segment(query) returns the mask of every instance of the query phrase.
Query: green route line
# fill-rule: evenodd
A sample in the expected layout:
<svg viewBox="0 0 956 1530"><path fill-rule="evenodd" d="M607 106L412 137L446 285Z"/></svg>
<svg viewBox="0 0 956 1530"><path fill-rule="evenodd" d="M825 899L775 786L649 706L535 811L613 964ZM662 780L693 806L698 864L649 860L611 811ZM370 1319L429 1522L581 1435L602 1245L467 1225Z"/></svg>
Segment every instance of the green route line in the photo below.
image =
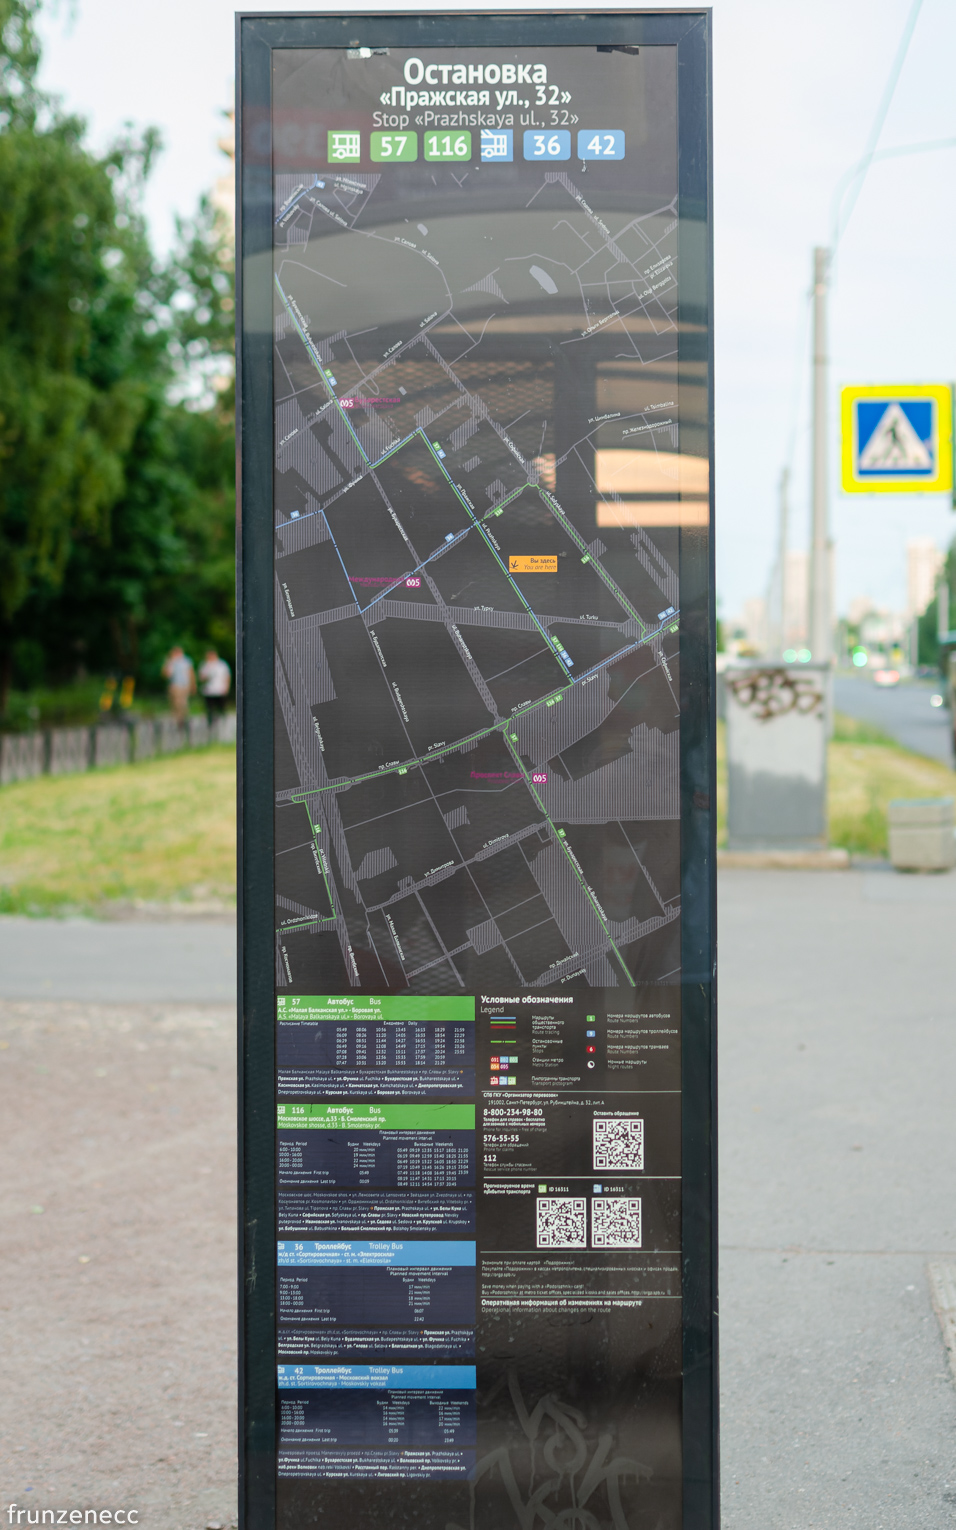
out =
<svg viewBox="0 0 956 1530"><path fill-rule="evenodd" d="M347 790L366 781L380 778L389 774L404 774L410 770L461 751L467 744L479 741L497 731L504 733L520 719L538 709L552 705L569 693L579 680L569 678L568 684L520 707L506 719L487 728L457 740L433 753L407 759L383 769L368 772L356 777L338 779L326 785L294 793L286 801L305 803L307 799L332 791ZM591 678L607 665L618 660L621 653L612 655L581 676L580 681ZM633 644L632 648L642 647L659 635L663 629L653 629Z"/></svg>
<svg viewBox="0 0 956 1530"><path fill-rule="evenodd" d="M422 572L434 561L447 551L472 529L481 528L471 508L462 500L472 519L474 524L455 536L452 543L443 544L410 571L411 575ZM370 464L370 472L374 472L383 462L400 450L417 434L421 434L430 448L432 444L420 426L374 463ZM388 598L394 590L399 592L407 575L403 574L384 590L379 592L365 607L359 607L359 614L364 615L378 602ZM526 483L515 490L497 505L492 507L481 519L485 520L494 516L509 503L531 485ZM438 465L452 490L461 498L457 488L439 461Z"/></svg>
<svg viewBox="0 0 956 1530"><path fill-rule="evenodd" d="M276 927L275 933L280 935L289 931L293 932L316 925L337 925L337 920L322 916L302 916L296 920L291 920L285 925Z"/></svg>
<svg viewBox="0 0 956 1530"><path fill-rule="evenodd" d="M408 759L387 768L366 773L357 777L332 782L328 786L320 787L294 794L287 801L303 802L322 793L350 788L367 780L378 779L389 774L402 774L413 768L442 759L449 754L458 752L468 744L488 737L496 731L501 732L510 727L520 718L539 707L552 703L557 696L562 696L570 690L573 682L569 682L567 686L527 704L500 722L454 742L432 753Z"/></svg>
<svg viewBox="0 0 956 1530"><path fill-rule="evenodd" d="M303 916L302 920L294 923L308 923L337 924L337 918L334 899L326 870L324 856L318 850L316 855L325 887L330 907L333 911L332 916L318 916L308 919ZM305 806L314 841L316 835L322 833L321 826L315 825L308 802L305 798L295 798L294 800L300 802ZM291 927L291 924L283 927L287 929Z"/></svg>
<svg viewBox="0 0 956 1530"><path fill-rule="evenodd" d="M570 849L548 813L531 779L531 774L526 770L520 755L512 746L511 740L505 735L505 745L519 769L521 776L547 824L552 831L555 841L564 853L574 875L596 915L630 985L636 987L621 953L611 935L604 915L583 876ZM334 789L331 787L323 787L311 792L293 796L290 801L302 803L305 807L313 833L321 832L321 828L316 829L307 798ZM338 921L334 918L306 918L282 927L277 933L293 928L298 924L333 924ZM396 772L392 770L372 773L352 781L350 785L357 785L363 780L371 779ZM319 859L330 905L334 910L334 903L321 855ZM509 723L502 723L491 729L470 737L477 739L496 731L503 731ZM413 764L444 758L442 753L423 757ZM471 739L464 739L454 746L456 750ZM409 767L396 767L401 770ZM534 709L530 706L526 711Z"/></svg>
<svg viewBox="0 0 956 1530"><path fill-rule="evenodd" d="M417 435L421 436L438 469L472 521L472 528L478 530L496 562L546 642L556 661L567 676L571 674L554 649L551 641L523 593L511 577L504 561L484 530L483 522L495 516L528 488L535 487L530 481L523 483L480 518L475 512L449 474L424 428L419 426L380 458L369 465L372 472ZM390 590L400 588L400 579L362 610L362 614L388 595ZM416 568L415 572L422 571L447 548L441 547Z"/></svg>
<svg viewBox="0 0 956 1530"><path fill-rule="evenodd" d="M332 402L336 405L340 416L347 428L366 463L370 460L337 397L334 392L323 367L318 357L313 343L296 316L295 312L280 283L277 273L274 277L275 285L288 314L319 374Z"/></svg>
<svg viewBox="0 0 956 1530"><path fill-rule="evenodd" d="M569 847L551 819L519 755L511 746L511 742L506 739L506 745L523 775L528 789L537 804L553 834L556 842L564 852L573 872L595 913L630 985L636 988L636 984L631 977L626 964L608 928L605 916L598 905L595 897L588 886Z"/></svg>
<svg viewBox="0 0 956 1530"><path fill-rule="evenodd" d="M555 660L566 675L571 674L555 651L552 642L520 589L512 579L503 560L485 531L481 521L464 499L444 469L432 443L423 434L426 444L434 459L464 507L472 518L473 524L479 532L497 563L546 642ZM520 486L499 508L522 493L527 488L532 486L530 482Z"/></svg>
<svg viewBox="0 0 956 1530"><path fill-rule="evenodd" d="M543 489L529 481L521 485L480 519L448 473L423 427L419 426L375 461L369 458L330 383L310 338L299 321L276 275L274 279L277 290L294 327L299 334L329 396L369 469L373 471L406 445L417 434L421 436L437 467L481 534L496 561L546 641L557 662L565 672L569 673L519 587L511 578L505 563L485 533L481 522L494 516L528 488L536 488L539 495L576 545L590 558L599 576L622 606L637 623L644 634L646 629L640 617L599 561L593 557L583 539Z"/></svg>
<svg viewBox="0 0 956 1530"><path fill-rule="evenodd" d="M521 591L511 578L503 561L483 530L481 520L462 494L444 466L424 428L420 426L374 461L369 458L332 387L316 353L314 346L300 322L276 275L274 275L275 286L290 318L321 378L322 382L367 465L373 472L417 435L421 436L441 473L481 534L489 549L537 627L548 642L550 651L555 652L545 631ZM482 518L492 516L532 485L530 481L521 485ZM559 656L554 654L555 659L565 673L570 674Z"/></svg>
<svg viewBox="0 0 956 1530"><path fill-rule="evenodd" d="M630 603L599 561L591 554L587 545L564 513L558 509L556 502L551 499L545 490L538 486L539 495L575 544L587 555L594 568L622 606L638 624L642 634L647 632L645 625Z"/></svg>
<svg viewBox="0 0 956 1530"><path fill-rule="evenodd" d="M649 631L637 613L599 561L590 554L587 545L566 517L540 486L528 481L520 485L480 518L454 482L423 427L419 426L373 462L366 453L330 384L309 337L300 323L276 275L275 284L287 312L321 378L322 382L367 465L372 472L409 443L416 435L420 435L446 482L471 518L473 527L478 530L489 550L547 644L548 649L570 682L558 692L559 697L576 682L555 650L548 634L518 586L511 578L504 561L484 530L483 522L494 517L528 488L534 488L573 542L589 557L599 576L622 606L638 624L642 635L635 646L641 646L658 633ZM326 792L348 788L387 774L402 773L432 760L437 760L497 731L504 733L517 719L542 706L554 703L555 692L513 712L508 719L455 742L452 746L439 752L409 759L385 770L379 770L294 795L286 800L305 803L314 835L317 831L308 808L307 798ZM362 614L380 599L386 599L391 589L401 588L399 580L366 608L362 608ZM335 906L323 864L322 872L331 908ZM423 569L445 549L436 550L418 569ZM582 679L598 672L602 665L598 665ZM614 945L608 932L608 940ZM327 919L322 922L336 922Z"/></svg>
<svg viewBox="0 0 956 1530"><path fill-rule="evenodd" d="M389 774L403 774L412 769L461 751L467 744L479 741L497 731L504 732L520 719L538 709L552 705L559 701L578 684L593 677L608 665L617 662L622 654L645 645L663 633L663 627L649 631L645 629L644 636L627 648L609 656L591 669L575 679L569 678L568 684L518 708L506 719L485 729L459 739L435 752L397 762L389 767L368 772L356 777L338 779L326 785L294 793L285 800L293 802L305 802L309 798L331 791L347 790L368 780L377 779Z"/></svg>

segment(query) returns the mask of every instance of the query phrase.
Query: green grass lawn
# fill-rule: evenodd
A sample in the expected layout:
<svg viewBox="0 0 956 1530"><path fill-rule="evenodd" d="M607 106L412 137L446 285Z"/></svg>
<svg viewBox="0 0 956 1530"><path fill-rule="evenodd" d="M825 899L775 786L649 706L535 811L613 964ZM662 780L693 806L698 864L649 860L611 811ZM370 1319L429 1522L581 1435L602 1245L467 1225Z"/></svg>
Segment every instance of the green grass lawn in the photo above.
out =
<svg viewBox="0 0 956 1530"><path fill-rule="evenodd" d="M873 726L837 713L833 737L828 749L828 803L830 844L858 855L878 857L887 855L886 810L892 798L956 796L956 773L941 763L906 750ZM718 844L726 842L727 785L724 724L718 724Z"/></svg>
<svg viewBox="0 0 956 1530"><path fill-rule="evenodd" d="M105 904L235 904L235 749L216 746L137 764L64 777L44 777L0 788L0 912L38 914L99 911Z"/></svg>

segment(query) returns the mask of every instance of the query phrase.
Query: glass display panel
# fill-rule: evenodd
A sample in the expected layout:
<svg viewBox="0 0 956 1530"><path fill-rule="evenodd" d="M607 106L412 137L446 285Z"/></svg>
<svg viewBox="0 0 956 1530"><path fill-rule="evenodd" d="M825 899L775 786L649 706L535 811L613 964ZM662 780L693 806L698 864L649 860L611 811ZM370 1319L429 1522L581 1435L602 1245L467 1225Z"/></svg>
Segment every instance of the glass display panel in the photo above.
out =
<svg viewBox="0 0 956 1530"><path fill-rule="evenodd" d="M700 211L679 205L678 47L355 47L271 48L274 615L275 1205L276 1523L337 1525L360 1509L363 1530L532 1530L540 1522L575 1530L676 1530L685 1523L682 1244L683 1067L682 810L682 557L706 555L710 509L707 344L687 345L702 311Z"/></svg>

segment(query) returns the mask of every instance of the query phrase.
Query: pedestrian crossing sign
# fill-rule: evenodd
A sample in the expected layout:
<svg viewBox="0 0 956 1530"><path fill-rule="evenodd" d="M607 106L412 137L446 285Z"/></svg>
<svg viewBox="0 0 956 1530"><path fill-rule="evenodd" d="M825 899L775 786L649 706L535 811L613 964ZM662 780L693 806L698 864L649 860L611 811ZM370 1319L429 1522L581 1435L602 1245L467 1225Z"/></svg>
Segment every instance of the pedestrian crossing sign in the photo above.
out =
<svg viewBox="0 0 956 1530"><path fill-rule="evenodd" d="M952 453L952 390L948 384L880 386L846 386L842 391L841 410L842 432L842 488L846 493L878 493L951 492L953 484Z"/></svg>

